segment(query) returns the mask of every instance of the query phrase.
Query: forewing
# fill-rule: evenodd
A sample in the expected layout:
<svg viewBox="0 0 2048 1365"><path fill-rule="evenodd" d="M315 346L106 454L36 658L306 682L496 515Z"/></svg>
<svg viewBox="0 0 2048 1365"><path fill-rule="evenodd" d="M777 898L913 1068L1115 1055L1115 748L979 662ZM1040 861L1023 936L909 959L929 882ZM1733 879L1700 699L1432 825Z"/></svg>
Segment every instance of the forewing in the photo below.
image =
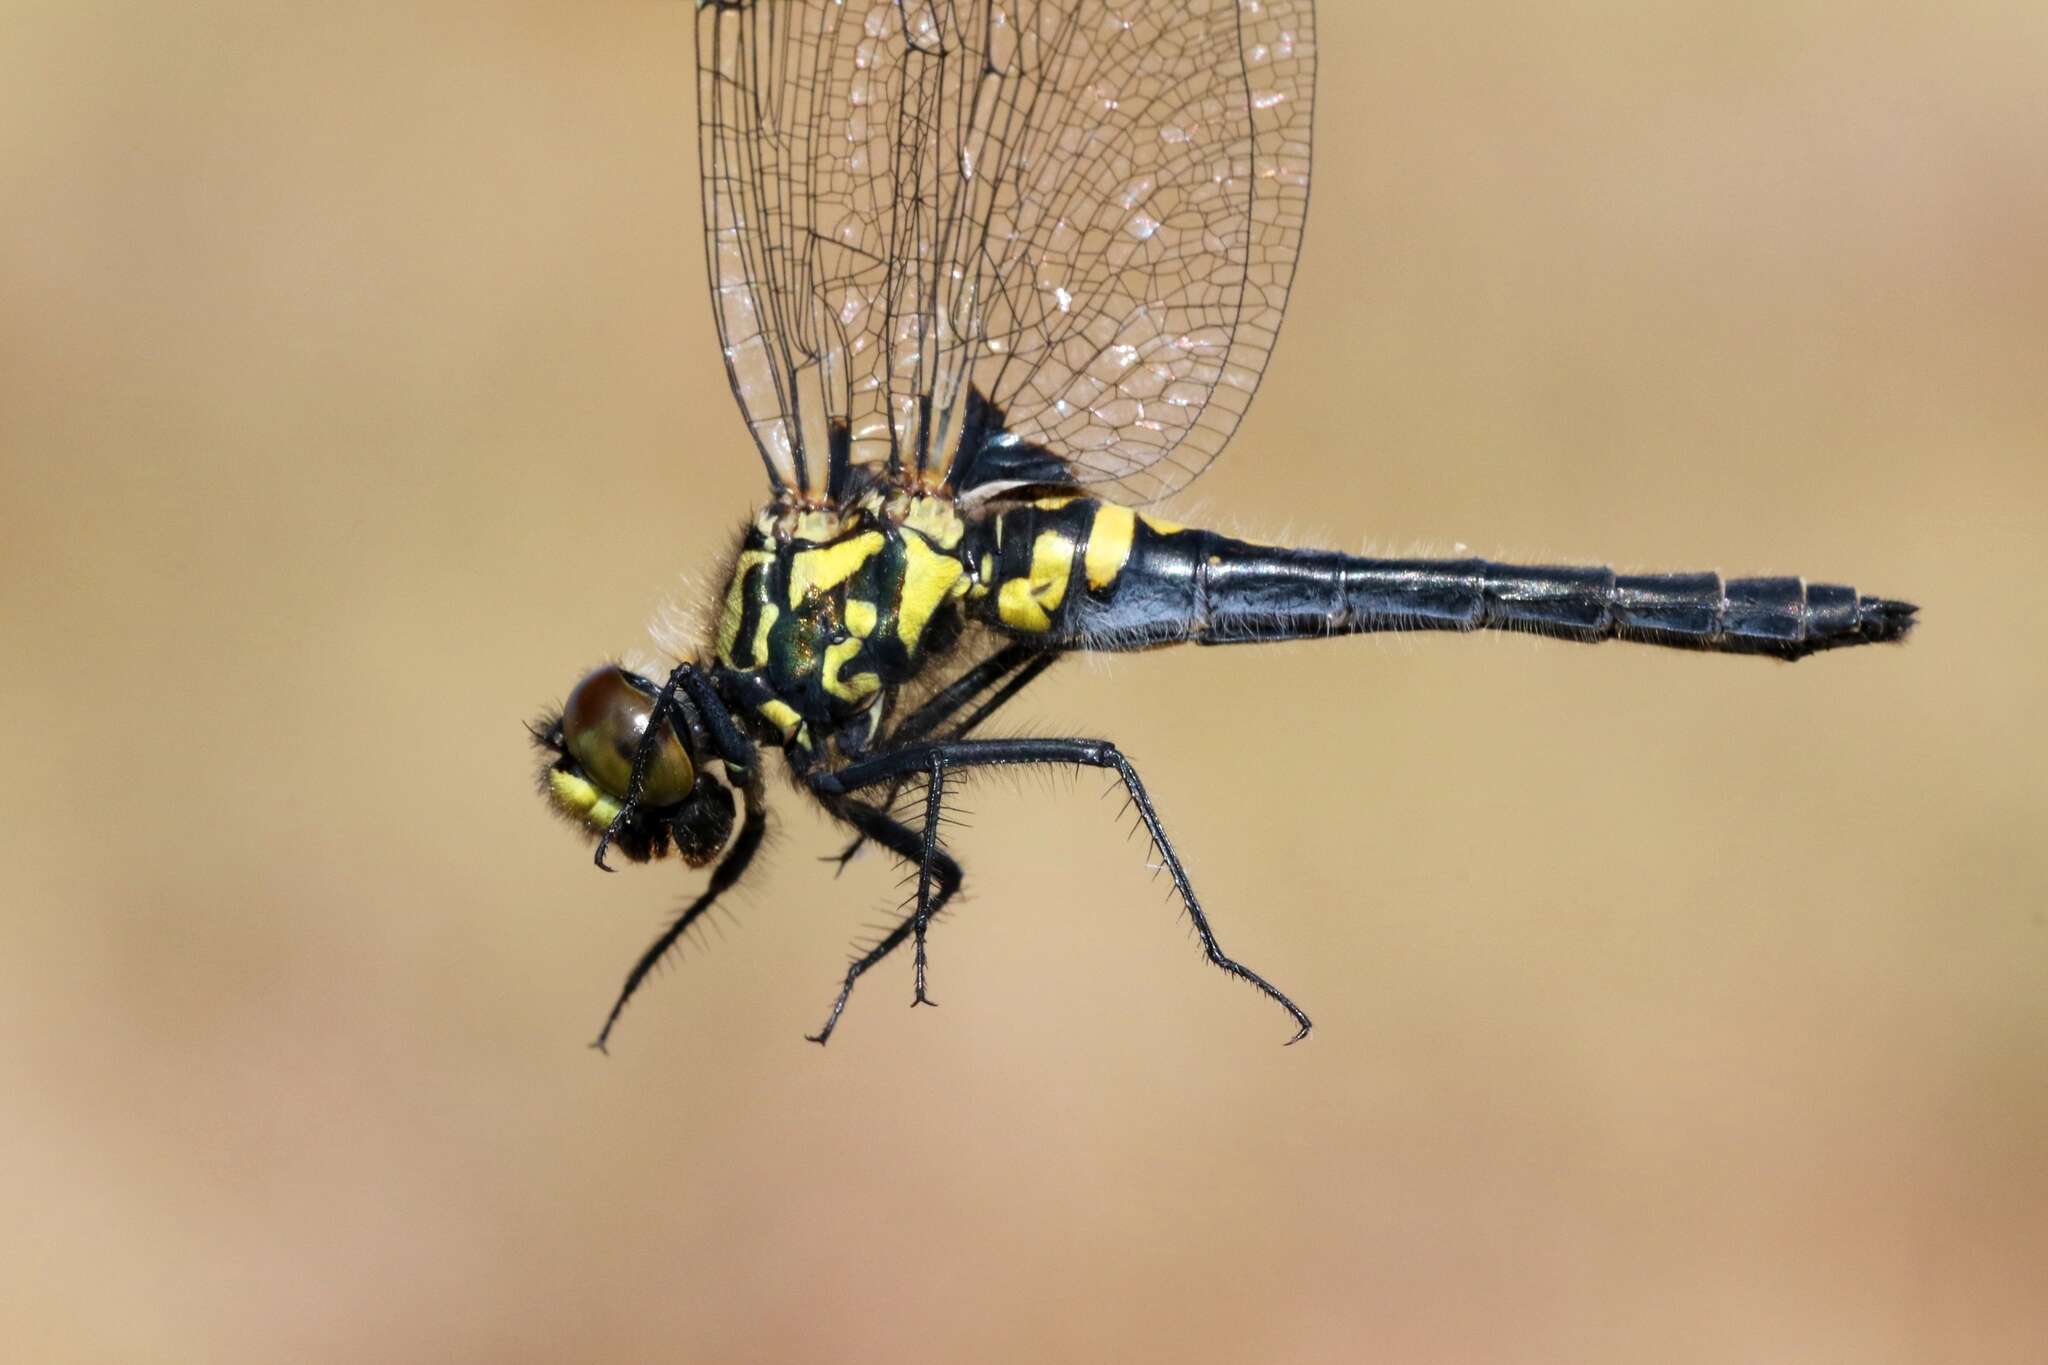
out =
<svg viewBox="0 0 2048 1365"><path fill-rule="evenodd" d="M1143 502L1184 485L1221 449L1247 407L1275 338L1299 245L1308 192L1313 46L1310 0L1078 0L980 5L844 0L760 0L704 6L698 22L705 223L717 318L736 394L778 487L825 492L836 439L854 460L936 479L955 468L972 386L995 405L1009 431L1062 457L1074 478Z"/></svg>

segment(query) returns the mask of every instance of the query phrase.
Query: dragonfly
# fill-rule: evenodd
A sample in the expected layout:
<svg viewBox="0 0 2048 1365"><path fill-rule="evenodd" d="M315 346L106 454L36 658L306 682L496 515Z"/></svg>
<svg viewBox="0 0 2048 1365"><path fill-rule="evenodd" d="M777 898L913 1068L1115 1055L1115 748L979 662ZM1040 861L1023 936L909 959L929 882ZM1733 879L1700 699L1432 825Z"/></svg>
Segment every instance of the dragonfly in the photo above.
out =
<svg viewBox="0 0 2048 1365"><path fill-rule="evenodd" d="M813 1041L830 1039L861 977L910 943L914 1004L928 1004L929 931L963 885L945 802L978 771L1006 768L1102 769L1122 789L1208 960L1285 1011L1297 1042L1312 1028L1302 1007L1223 948L1137 768L1111 740L975 733L1059 660L1079 652L1320 639L1369 632L1512 630L1583 642L1614 640L1785 660L1907 636L1915 606L1793 576L1744 578L1456 559L1388 559L1246 541L1143 510L1186 486L1219 454L1243 418L1276 343L1308 212L1316 48L1312 0L699 0L694 18L704 241L715 323L733 393L767 480L766 499L727 557L709 636L676 649L665 677L602 664L532 729L545 801L606 854L711 868L706 885L634 962L593 1046L602 1049L646 978L757 861L768 812L765 777L774 750L796 787L850 836L839 863L872 843L914 872L915 888L886 932L852 957Z"/></svg>

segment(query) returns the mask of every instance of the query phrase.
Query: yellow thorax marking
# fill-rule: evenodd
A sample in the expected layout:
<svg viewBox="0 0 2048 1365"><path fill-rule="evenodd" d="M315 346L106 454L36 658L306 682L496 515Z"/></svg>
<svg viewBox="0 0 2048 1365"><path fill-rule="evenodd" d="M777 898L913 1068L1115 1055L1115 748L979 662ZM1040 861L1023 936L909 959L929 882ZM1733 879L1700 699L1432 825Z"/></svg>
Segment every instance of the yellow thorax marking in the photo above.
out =
<svg viewBox="0 0 2048 1365"><path fill-rule="evenodd" d="M1049 529L1040 532L1034 542L1028 575L1003 581L998 592L998 613L1001 620L1014 629L1036 633L1047 631L1051 624L1050 612L1058 608L1065 596L1074 558L1074 543L1061 530Z"/></svg>
<svg viewBox="0 0 2048 1365"><path fill-rule="evenodd" d="M1102 504L1097 509L1089 530L1084 556L1084 566L1088 588L1098 591L1113 582L1130 557L1137 515L1130 509L1112 504Z"/></svg>
<svg viewBox="0 0 2048 1365"><path fill-rule="evenodd" d="M752 648L751 657L745 664L749 667L759 667L765 664L769 657L769 634L779 617L779 608L771 601L763 601Z"/></svg>
<svg viewBox="0 0 2048 1365"><path fill-rule="evenodd" d="M865 671L842 677L841 669L863 650L864 642L857 638L849 638L827 646L824 651L821 684L829 694L843 700L856 701L877 691L880 686L879 678L873 671Z"/></svg>
<svg viewBox="0 0 2048 1365"><path fill-rule="evenodd" d="M899 637L907 649L915 649L933 614L949 595L964 591L964 568L958 560L932 549L921 535L914 532L903 536L906 564L897 627Z"/></svg>
<svg viewBox="0 0 2048 1365"><path fill-rule="evenodd" d="M863 640L871 635L877 623L878 613L876 605L871 601L853 597L845 604L845 622L852 635Z"/></svg>
<svg viewBox="0 0 2048 1365"><path fill-rule="evenodd" d="M744 595L747 576L754 567L773 561L773 554L764 551L746 550L740 553L733 569L718 627L718 656L730 666L741 666L742 662L733 655L744 616ZM762 656L757 648L756 661Z"/></svg>
<svg viewBox="0 0 2048 1365"><path fill-rule="evenodd" d="M792 607L800 606L811 593L826 594L848 579L882 547L885 539L880 531L868 531L847 539L800 551L791 557L788 576L789 602Z"/></svg>

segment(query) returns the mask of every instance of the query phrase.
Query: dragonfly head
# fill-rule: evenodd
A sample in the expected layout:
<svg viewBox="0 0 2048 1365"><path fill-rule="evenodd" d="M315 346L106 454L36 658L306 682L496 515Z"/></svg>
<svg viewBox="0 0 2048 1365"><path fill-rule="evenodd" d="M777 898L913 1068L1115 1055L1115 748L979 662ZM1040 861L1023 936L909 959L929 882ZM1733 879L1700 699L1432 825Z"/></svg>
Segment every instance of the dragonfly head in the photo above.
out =
<svg viewBox="0 0 2048 1365"><path fill-rule="evenodd" d="M550 714L530 728L541 755L539 786L550 807L594 840L610 827L624 806L636 754L647 732L659 689L647 679L613 664L588 673L571 691L559 714ZM735 821L731 790L701 770L702 739L694 733L689 713L679 710L663 720L643 780L639 801L612 838L612 847L636 862L664 856L673 846L692 867L710 862L725 844Z"/></svg>

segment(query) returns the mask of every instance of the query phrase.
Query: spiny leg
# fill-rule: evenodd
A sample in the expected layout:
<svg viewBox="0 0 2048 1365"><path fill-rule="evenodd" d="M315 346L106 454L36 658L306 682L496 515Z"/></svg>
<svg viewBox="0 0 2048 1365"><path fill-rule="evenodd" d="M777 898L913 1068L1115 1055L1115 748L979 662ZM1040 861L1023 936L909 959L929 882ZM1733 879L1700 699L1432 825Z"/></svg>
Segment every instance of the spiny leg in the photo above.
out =
<svg viewBox="0 0 2048 1365"><path fill-rule="evenodd" d="M815 1034L807 1036L809 1041L825 1045L832 1034L859 978L911 937L921 914L927 922L941 911L956 892L962 880L962 868L949 854L934 845L929 862L924 862L925 842L916 831L873 806L855 800L836 800L827 804L831 813L853 825L864 838L870 838L908 862L916 859L920 864L920 907L902 918L888 933L850 963L823 1027ZM938 885L927 901L925 877Z"/></svg>
<svg viewBox="0 0 2048 1365"><path fill-rule="evenodd" d="M812 783L824 795L853 792L869 786L893 783L915 772L939 770L982 766L1075 765L1108 769L1119 776L1185 906L1208 959L1215 966L1248 983L1284 1009L1298 1026L1291 1043L1307 1037L1312 1026L1309 1017L1286 996L1254 971L1224 954L1175 850L1136 771L1125 756L1109 741L1080 739L1001 739L997 740L943 740L914 743L854 763L836 773L819 774Z"/></svg>
<svg viewBox="0 0 2048 1365"><path fill-rule="evenodd" d="M905 718L891 731L891 743L907 743L921 740L940 727L955 712L1010 673L1022 670L971 714L951 734L957 738L1011 698L1060 656L1056 652L1014 643L997 652L941 690Z"/></svg>
<svg viewBox="0 0 2048 1365"><path fill-rule="evenodd" d="M932 912L931 901L933 865L938 849L937 833L941 817L944 785L944 763L935 753L928 772L925 817L920 853L917 898L914 916L914 986L913 1007L919 1004L933 1004L926 992L927 934Z"/></svg>
<svg viewBox="0 0 2048 1365"><path fill-rule="evenodd" d="M919 740L941 727L952 714L1009 673L1017 671L1003 686L948 732L950 738L961 738L1019 693L1061 656L1056 652L1029 645L1011 644L962 674L895 725L886 742L892 746ZM860 834L836 855L829 855L823 860L836 863L840 873L868 840ZM902 783L893 783L880 805L892 809Z"/></svg>
<svg viewBox="0 0 2048 1365"><path fill-rule="evenodd" d="M608 1038L630 999L654 968L721 895L741 879L762 843L765 833L765 809L757 781L743 788L745 823L729 849L712 872L706 889L654 940L635 963L592 1046L601 1052L608 1051Z"/></svg>

